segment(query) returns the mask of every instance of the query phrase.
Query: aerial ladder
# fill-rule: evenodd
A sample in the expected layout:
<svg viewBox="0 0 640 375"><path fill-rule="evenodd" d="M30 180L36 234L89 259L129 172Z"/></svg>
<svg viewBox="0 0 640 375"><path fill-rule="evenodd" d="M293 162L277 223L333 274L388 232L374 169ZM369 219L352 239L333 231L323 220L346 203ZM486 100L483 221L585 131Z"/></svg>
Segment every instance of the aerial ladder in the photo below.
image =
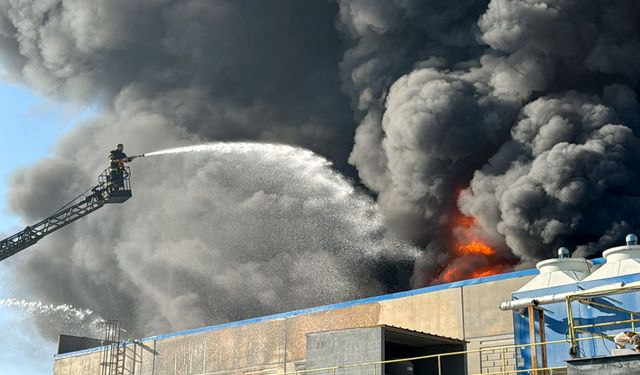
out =
<svg viewBox="0 0 640 375"><path fill-rule="evenodd" d="M123 166L118 174L112 174L110 168L103 171L98 178L98 184L78 196L47 218L5 239L0 242L0 261L5 259L33 245L46 236L97 210L107 204L118 204L123 203L132 197L130 179L130 168ZM128 158L130 161L138 157L142 157L145 155L139 155Z"/></svg>

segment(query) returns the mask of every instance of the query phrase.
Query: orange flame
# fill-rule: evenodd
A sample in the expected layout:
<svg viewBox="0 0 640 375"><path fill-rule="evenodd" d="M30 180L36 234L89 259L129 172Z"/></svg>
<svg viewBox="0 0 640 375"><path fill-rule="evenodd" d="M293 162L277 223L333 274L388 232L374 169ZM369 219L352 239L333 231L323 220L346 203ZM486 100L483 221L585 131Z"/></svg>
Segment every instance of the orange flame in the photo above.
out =
<svg viewBox="0 0 640 375"><path fill-rule="evenodd" d="M504 271L506 271L507 267L503 265L496 265L484 269L480 269L476 271L471 274L472 278L477 278L482 277L489 276L501 273Z"/></svg>
<svg viewBox="0 0 640 375"><path fill-rule="evenodd" d="M461 215L454 220L454 229L457 235L454 239L454 249L456 254L460 255L477 254L489 256L495 255L496 251L478 237L473 231L473 227L475 224L475 217Z"/></svg>
<svg viewBox="0 0 640 375"><path fill-rule="evenodd" d="M462 244L457 247L458 251L463 254L478 254L490 256L495 254L495 250L493 249L485 243L480 241L473 241L466 244Z"/></svg>
<svg viewBox="0 0 640 375"><path fill-rule="evenodd" d="M451 260L433 281L435 283L452 282L467 279L488 276L504 272L510 268L511 264L500 257L494 249L480 238L474 230L476 218L459 213L452 218L452 229L453 233L450 254Z"/></svg>

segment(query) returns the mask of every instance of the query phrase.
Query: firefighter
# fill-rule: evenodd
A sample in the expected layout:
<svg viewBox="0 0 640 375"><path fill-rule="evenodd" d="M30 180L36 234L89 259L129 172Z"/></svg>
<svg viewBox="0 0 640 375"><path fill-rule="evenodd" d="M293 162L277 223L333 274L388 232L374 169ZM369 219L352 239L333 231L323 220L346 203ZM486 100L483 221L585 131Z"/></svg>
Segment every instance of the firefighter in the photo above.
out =
<svg viewBox="0 0 640 375"><path fill-rule="evenodd" d="M124 182L126 170L125 169L124 163L133 160L124 153L124 148L123 144L118 144L116 149L111 151L109 155L110 165L110 185L114 187L117 190L124 188Z"/></svg>

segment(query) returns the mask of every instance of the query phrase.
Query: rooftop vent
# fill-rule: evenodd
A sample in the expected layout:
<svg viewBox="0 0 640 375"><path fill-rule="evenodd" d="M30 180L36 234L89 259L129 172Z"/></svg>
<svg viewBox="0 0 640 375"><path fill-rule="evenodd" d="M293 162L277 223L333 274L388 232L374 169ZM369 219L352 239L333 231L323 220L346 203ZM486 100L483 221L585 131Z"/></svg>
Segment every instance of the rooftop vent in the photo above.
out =
<svg viewBox="0 0 640 375"><path fill-rule="evenodd" d="M570 257L570 253L569 249L565 247L560 247L558 251L558 258L568 258Z"/></svg>

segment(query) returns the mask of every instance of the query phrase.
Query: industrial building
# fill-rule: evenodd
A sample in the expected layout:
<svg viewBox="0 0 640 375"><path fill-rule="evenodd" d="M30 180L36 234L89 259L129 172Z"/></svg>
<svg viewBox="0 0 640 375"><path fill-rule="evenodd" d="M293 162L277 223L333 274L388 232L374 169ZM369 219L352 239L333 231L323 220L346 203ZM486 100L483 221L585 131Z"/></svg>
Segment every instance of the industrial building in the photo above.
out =
<svg viewBox="0 0 640 375"><path fill-rule="evenodd" d="M634 330L638 320L640 280L640 248L633 236L628 236L628 244L604 251L604 259L591 261L579 258L570 258L562 249L559 258L541 261L537 268L445 284L404 292L285 313L123 342L117 339L117 324L112 340L94 341L66 336L61 338L59 354L55 356L54 375L99 374L199 375L212 374L371 374L424 375L428 374L531 373L549 374L554 373L618 373L602 371L614 361L616 369L638 367L634 351L616 350L611 337L622 330Z"/></svg>

